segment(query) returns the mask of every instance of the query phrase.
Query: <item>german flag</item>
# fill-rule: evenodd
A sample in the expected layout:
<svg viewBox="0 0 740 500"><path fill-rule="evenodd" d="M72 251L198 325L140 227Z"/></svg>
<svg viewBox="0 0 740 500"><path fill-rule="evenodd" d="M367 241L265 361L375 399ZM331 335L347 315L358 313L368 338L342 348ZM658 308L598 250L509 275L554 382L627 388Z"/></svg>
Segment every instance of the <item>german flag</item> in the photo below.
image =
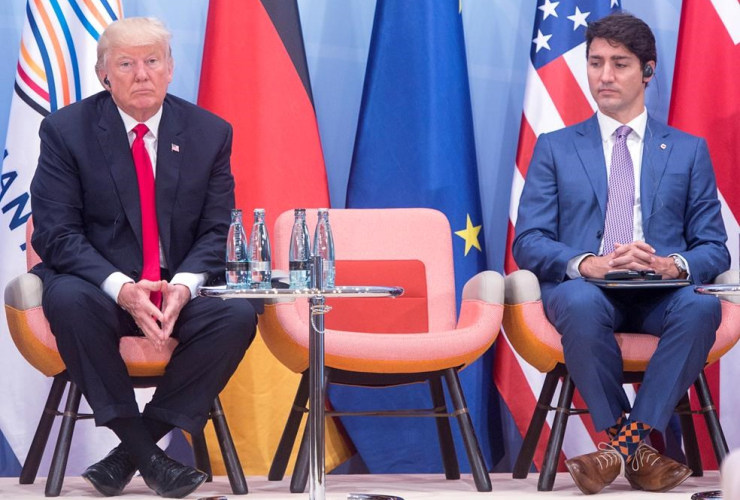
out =
<svg viewBox="0 0 740 500"><path fill-rule="evenodd" d="M314 108L298 8L295 0L247 0L235 2L213 0L209 6L198 103L229 121L235 130L231 164L236 183L236 204L245 211L247 225L254 207L266 208L268 229L272 229L275 219L283 211L298 207L329 207L327 179ZM258 335L221 397L243 467L248 475L266 475L294 397L300 377L279 364ZM328 471L349 456L348 449L332 424L328 422L326 466ZM220 455L211 454L215 474L225 474ZM209 424L207 436L211 449L217 449L215 434Z"/></svg>

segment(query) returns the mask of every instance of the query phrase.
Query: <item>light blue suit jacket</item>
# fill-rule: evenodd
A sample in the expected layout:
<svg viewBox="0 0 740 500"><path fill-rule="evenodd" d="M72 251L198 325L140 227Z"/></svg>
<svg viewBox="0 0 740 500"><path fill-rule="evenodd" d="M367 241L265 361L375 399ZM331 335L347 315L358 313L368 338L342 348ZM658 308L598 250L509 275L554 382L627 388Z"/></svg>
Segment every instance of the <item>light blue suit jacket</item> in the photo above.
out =
<svg viewBox="0 0 740 500"><path fill-rule="evenodd" d="M595 115L586 121L539 137L534 150L519 206L513 255L519 267L535 272L543 288L543 298L553 286L567 279L567 263L572 258L585 253L598 253L603 234L608 188L605 160L598 121ZM643 150L640 191L645 241L655 248L657 255L665 256L677 252L688 261L693 282L697 284L709 282L730 266L730 256L725 244L727 237L722 218L714 173L705 140L680 131L648 117Z"/></svg>

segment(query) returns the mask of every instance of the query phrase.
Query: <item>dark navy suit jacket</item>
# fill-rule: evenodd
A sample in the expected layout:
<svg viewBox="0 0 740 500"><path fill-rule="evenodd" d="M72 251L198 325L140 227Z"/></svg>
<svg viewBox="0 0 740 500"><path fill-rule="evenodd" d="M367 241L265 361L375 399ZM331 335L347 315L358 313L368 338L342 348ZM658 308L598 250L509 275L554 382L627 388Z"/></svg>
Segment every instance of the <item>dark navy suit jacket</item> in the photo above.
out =
<svg viewBox="0 0 740 500"><path fill-rule="evenodd" d="M544 300L548 291L567 278L567 264L570 259L585 253L597 254L603 235L608 186L602 140L596 114L587 121L538 137L519 205L513 255L519 267L534 272L541 284ZM648 117L642 159L640 193L645 241L655 248L657 255L681 254L688 262L693 283L708 283L730 266L730 256L725 244L727 239L718 198L715 177L705 140L668 126Z"/></svg>
<svg viewBox="0 0 740 500"><path fill-rule="evenodd" d="M143 265L140 205L136 173L123 121L109 93L105 91L61 109L45 118L40 126L41 156L31 187L34 223L33 246L44 262L34 270L43 280L55 273L76 275L98 286L113 272L120 271L136 280L140 278ZM158 136L156 175L156 206L160 237L171 276L179 272L210 273L211 277L223 277L225 244L230 220L230 210L234 205L234 182L230 167L233 128L222 119L177 97L166 95Z"/></svg>

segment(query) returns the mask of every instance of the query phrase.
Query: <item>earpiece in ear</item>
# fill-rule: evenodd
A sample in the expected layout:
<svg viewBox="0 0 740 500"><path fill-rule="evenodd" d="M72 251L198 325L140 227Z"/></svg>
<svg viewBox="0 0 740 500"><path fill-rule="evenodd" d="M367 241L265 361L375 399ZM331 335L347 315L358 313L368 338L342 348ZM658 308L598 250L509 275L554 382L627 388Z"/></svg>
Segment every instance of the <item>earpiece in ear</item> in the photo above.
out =
<svg viewBox="0 0 740 500"><path fill-rule="evenodd" d="M111 86L110 82L107 76L105 76L103 80L103 82L109 89Z"/></svg>
<svg viewBox="0 0 740 500"><path fill-rule="evenodd" d="M646 63L643 69L643 78L649 78L653 75L654 71L652 66Z"/></svg>

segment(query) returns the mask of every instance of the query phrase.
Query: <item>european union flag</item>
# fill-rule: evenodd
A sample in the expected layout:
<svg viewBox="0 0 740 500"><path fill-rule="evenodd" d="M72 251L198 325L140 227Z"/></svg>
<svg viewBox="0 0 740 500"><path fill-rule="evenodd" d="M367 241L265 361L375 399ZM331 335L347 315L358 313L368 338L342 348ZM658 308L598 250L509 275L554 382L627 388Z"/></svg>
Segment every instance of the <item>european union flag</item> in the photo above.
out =
<svg viewBox="0 0 740 500"><path fill-rule="evenodd" d="M347 198L347 208L425 207L438 209L446 214L452 227L458 307L462 289L467 280L486 267L469 86L460 2L456 0L428 1L379 0L377 4ZM435 472L443 470L433 419L378 419L352 417L342 420L369 472ZM488 355L461 372L463 387L481 445L489 466L492 460L488 424L491 415L488 406L492 396L491 365ZM368 397L367 389L332 386L330 396L335 409L365 409L366 405L378 406L378 398L384 397L383 404L393 408L430 407L429 390L424 384L375 391ZM458 453L462 469L469 469L464 453ZM456 435L456 450L464 450L460 436Z"/></svg>

